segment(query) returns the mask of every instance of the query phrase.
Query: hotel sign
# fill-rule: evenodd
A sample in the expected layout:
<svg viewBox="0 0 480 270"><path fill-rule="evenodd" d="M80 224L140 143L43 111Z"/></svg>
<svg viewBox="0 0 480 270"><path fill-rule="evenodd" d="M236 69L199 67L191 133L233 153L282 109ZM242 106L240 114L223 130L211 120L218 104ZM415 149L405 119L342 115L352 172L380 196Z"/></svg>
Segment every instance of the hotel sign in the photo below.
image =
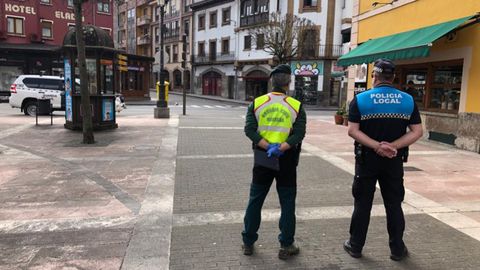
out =
<svg viewBox="0 0 480 270"><path fill-rule="evenodd" d="M5 11L10 12L25 14L37 15L36 14L34 7L25 6L21 5L17 5L8 3L5 3Z"/></svg>
<svg viewBox="0 0 480 270"><path fill-rule="evenodd" d="M18 13L22 14L37 15L35 8L30 6L18 5L15 4L5 3L5 11L8 12ZM72 21L76 19L74 13L61 11L59 10L55 10L57 11L54 11L55 18L59 19L70 20ZM81 19L84 21L84 18Z"/></svg>

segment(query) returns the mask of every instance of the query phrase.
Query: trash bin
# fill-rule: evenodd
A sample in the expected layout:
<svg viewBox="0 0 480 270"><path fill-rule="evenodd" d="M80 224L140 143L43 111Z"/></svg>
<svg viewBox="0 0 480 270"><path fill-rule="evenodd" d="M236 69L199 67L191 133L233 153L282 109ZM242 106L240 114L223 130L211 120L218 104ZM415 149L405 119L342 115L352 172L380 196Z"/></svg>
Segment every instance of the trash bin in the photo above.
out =
<svg viewBox="0 0 480 270"><path fill-rule="evenodd" d="M168 81L164 81L165 89L165 101L168 102L168 97L169 87L170 83ZM157 94L157 99L159 99L160 87L160 82L157 82L156 86Z"/></svg>

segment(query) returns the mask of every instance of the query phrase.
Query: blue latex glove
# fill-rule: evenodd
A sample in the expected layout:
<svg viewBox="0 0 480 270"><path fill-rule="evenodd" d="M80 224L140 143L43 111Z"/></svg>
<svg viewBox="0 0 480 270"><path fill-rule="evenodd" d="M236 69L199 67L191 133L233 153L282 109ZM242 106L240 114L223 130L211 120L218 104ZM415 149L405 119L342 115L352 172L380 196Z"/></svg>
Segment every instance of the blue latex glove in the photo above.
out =
<svg viewBox="0 0 480 270"><path fill-rule="evenodd" d="M278 148L279 146L279 144L269 144L268 148L267 149L267 156L270 157L272 156L275 150L275 148Z"/></svg>
<svg viewBox="0 0 480 270"><path fill-rule="evenodd" d="M283 155L283 153L284 152L280 151L280 144L270 144L267 150L267 156L270 157L273 155L274 156L279 157Z"/></svg>

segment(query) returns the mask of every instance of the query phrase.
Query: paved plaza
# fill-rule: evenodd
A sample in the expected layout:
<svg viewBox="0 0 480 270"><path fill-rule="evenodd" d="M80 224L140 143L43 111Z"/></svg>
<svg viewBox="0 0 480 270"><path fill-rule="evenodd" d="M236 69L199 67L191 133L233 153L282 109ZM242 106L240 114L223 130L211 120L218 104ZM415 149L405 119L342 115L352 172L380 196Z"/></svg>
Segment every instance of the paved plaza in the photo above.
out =
<svg viewBox="0 0 480 270"><path fill-rule="evenodd" d="M251 177L252 157L251 145L243 133L245 105L191 99L187 116L181 116L181 107L175 104L178 98L172 97L170 119L153 119L153 106L131 106L118 116L118 130L95 133L96 145L81 145L81 133L64 130L62 114L57 114L52 127L44 117L40 126L35 126L33 118L24 116L0 103L0 269L480 269L480 176L476 170L480 161L480 155L423 140L411 148L405 179L407 190L404 206L407 224L404 239L410 250L410 257L402 262L390 261L385 216L380 192L376 192L367 242L362 259L353 259L343 251L342 243L347 237L353 201L351 191L353 167L353 143L346 133L347 127L334 125L332 112L308 111L308 128L298 171L297 220L296 242L301 248L299 256L287 261L277 259L279 203L274 185L265 203L255 256L248 257L241 254L241 230Z"/></svg>

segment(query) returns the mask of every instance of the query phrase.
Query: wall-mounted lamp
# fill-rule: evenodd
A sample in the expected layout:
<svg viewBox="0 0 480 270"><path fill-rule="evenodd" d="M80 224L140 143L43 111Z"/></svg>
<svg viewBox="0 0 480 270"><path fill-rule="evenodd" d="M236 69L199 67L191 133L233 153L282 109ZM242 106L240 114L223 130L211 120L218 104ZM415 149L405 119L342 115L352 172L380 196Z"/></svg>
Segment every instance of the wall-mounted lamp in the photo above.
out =
<svg viewBox="0 0 480 270"><path fill-rule="evenodd" d="M389 2L377 2L377 1L372 3L372 7L375 7L379 5L389 5L394 4L392 3L399 1L397 0L393 0Z"/></svg>

